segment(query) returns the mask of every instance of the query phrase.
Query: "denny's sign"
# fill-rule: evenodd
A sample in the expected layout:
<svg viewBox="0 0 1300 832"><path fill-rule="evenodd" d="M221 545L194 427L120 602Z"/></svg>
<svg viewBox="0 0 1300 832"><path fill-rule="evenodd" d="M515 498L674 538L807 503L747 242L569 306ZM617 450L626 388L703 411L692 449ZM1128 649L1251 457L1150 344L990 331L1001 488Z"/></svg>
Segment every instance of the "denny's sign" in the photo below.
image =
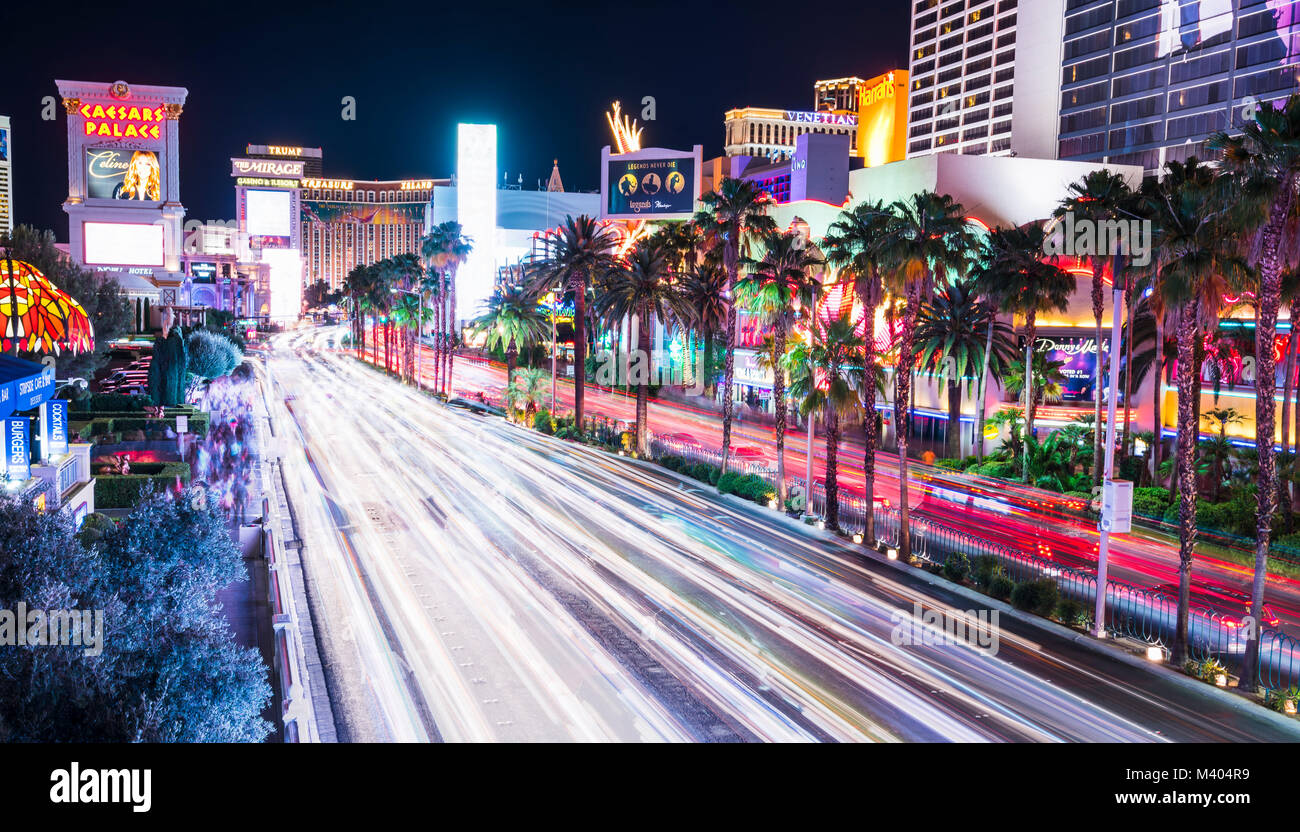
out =
<svg viewBox="0 0 1300 832"><path fill-rule="evenodd" d="M107 104L83 103L78 111L84 120L84 135L97 137L160 139L160 126L166 117L163 104L155 107L120 104Z"/></svg>

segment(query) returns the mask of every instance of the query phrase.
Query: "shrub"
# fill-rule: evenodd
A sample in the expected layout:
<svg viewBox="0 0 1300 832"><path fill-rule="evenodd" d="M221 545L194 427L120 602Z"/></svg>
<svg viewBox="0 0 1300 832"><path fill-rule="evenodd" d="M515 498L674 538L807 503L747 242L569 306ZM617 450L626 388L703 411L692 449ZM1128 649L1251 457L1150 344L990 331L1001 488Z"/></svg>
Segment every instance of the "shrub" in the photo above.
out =
<svg viewBox="0 0 1300 832"><path fill-rule="evenodd" d="M946 558L942 566L943 575L950 580L960 583L965 580L971 569L971 564L967 556L962 553L953 553Z"/></svg>
<svg viewBox="0 0 1300 832"><path fill-rule="evenodd" d="M685 463L685 460L679 456L669 455L659 458L659 464L670 470L679 471Z"/></svg>
<svg viewBox="0 0 1300 832"><path fill-rule="evenodd" d="M116 412L139 413L145 408L154 404L152 398L147 395L134 396L115 393L99 393L91 396L87 402L89 411L96 413L107 412Z"/></svg>
<svg viewBox="0 0 1300 832"><path fill-rule="evenodd" d="M195 376L208 379L213 379L230 374L243 360L243 353L227 336L204 330L196 330L190 334L187 342L188 356L187 371Z"/></svg>
<svg viewBox="0 0 1300 832"><path fill-rule="evenodd" d="M1163 517L1171 502L1171 498L1166 488L1141 487L1133 489L1133 512L1152 517Z"/></svg>
<svg viewBox="0 0 1300 832"><path fill-rule="evenodd" d="M982 588L988 586L995 575L999 572L995 558L988 555L981 555L976 558L972 568L971 579L978 586Z"/></svg>
<svg viewBox="0 0 1300 832"><path fill-rule="evenodd" d="M1294 703L1300 699L1300 688L1293 686L1287 689L1283 690L1270 689L1266 691L1265 700L1265 705L1271 709L1278 712L1285 712L1287 703L1290 702Z"/></svg>
<svg viewBox="0 0 1300 832"><path fill-rule="evenodd" d="M547 410L543 409L535 413L533 419L533 427L540 432L549 435L554 434L554 426L551 415Z"/></svg>
<svg viewBox="0 0 1300 832"><path fill-rule="evenodd" d="M1016 465L1012 462L988 462L976 468L976 472L981 476L1001 478L1007 478L1013 476L1016 471Z"/></svg>
<svg viewBox="0 0 1300 832"><path fill-rule="evenodd" d="M1131 481L1135 483L1141 481L1142 475L1146 466L1146 460L1140 456L1127 456L1119 462L1119 478Z"/></svg>
<svg viewBox="0 0 1300 832"><path fill-rule="evenodd" d="M1016 586L1012 580L1003 574L997 572L992 575L988 582L988 594L996 598L1005 599L1011 595Z"/></svg>
<svg viewBox="0 0 1300 832"><path fill-rule="evenodd" d="M1053 616L1065 624L1072 626L1086 626L1091 619L1087 609L1081 602L1068 598L1061 598L1058 602Z"/></svg>
<svg viewBox="0 0 1300 832"><path fill-rule="evenodd" d="M1214 658L1208 658L1201 661L1188 660L1184 667L1185 672L1194 677L1211 684L1215 684L1216 677L1221 674L1226 675L1227 671L1226 667Z"/></svg>
<svg viewBox="0 0 1300 832"><path fill-rule="evenodd" d="M79 530L79 537L84 545L88 545L94 541L100 540L107 533L116 527L113 520L104 514L97 512L86 515Z"/></svg>
<svg viewBox="0 0 1300 832"><path fill-rule="evenodd" d="M937 467L952 470L962 470L964 461L959 459L943 458L935 460L934 465Z"/></svg>
<svg viewBox="0 0 1300 832"><path fill-rule="evenodd" d="M1041 489L1060 492L1061 488L1058 479L1052 475L1044 475L1035 478L1035 486Z"/></svg>
<svg viewBox="0 0 1300 832"><path fill-rule="evenodd" d="M137 505L145 493L152 489L163 491L175 488L178 477L182 484L188 484L191 478L190 465L182 462L164 462L160 463L133 463L131 469L132 473L127 475L96 475L95 500L98 508L131 508Z"/></svg>
<svg viewBox="0 0 1300 832"><path fill-rule="evenodd" d="M1015 585L1010 594L1011 603L1018 608L1045 617L1049 616L1056 608L1059 600L1059 589L1055 581L1048 578L1026 581Z"/></svg>

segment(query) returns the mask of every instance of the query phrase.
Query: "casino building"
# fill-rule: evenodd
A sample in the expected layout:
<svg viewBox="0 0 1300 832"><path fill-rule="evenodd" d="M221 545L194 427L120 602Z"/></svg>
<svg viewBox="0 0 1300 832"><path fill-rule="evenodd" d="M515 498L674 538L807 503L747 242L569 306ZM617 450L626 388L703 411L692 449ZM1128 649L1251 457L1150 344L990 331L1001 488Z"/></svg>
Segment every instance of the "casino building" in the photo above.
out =
<svg viewBox="0 0 1300 832"><path fill-rule="evenodd" d="M12 159L12 136L10 126L10 120L8 116L0 115L0 232L13 232Z"/></svg>

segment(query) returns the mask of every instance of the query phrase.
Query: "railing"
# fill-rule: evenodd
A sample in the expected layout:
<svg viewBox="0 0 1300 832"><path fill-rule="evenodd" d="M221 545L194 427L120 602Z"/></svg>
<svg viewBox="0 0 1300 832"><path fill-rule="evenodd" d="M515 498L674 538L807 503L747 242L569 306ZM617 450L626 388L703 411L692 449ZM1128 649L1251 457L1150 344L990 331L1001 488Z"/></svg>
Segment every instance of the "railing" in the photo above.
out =
<svg viewBox="0 0 1300 832"><path fill-rule="evenodd" d="M1080 603L1089 612L1095 608L1097 585L1095 573L1075 569L940 523L924 516L909 516L909 537L912 555L934 566L942 566L951 555L965 555L973 566L982 557L990 557L999 573L1015 583L1044 579L1056 582L1060 596ZM1106 629L1112 633L1166 649L1173 643L1177 625L1177 597L1117 580L1106 581ZM1195 661L1215 658L1231 669L1239 666L1247 645L1247 635L1237 621L1207 609L1192 607L1188 617L1188 656ZM1261 629L1258 683L1265 688L1281 691L1300 686L1300 640L1273 629ZM721 453L655 436L650 443L652 456L675 455L689 462L721 466ZM840 529L852 534L865 531L866 500L842 491L837 496ZM899 546L900 513L896 508L875 504L874 509L874 531L876 539L892 549ZM733 458L728 462L731 469L756 474L775 484L772 469ZM824 482L813 481L810 513L825 518L826 498ZM790 478L789 486L804 486L803 478Z"/></svg>
<svg viewBox="0 0 1300 832"><path fill-rule="evenodd" d="M283 727L283 740L290 743L320 741L315 726L309 691L300 681L304 676L305 658L303 654L296 610L292 595L292 581L287 560L266 520L270 515L269 498L263 497L262 551L267 562L269 603L271 607L274 632L274 658L275 670L279 677L281 696L279 705Z"/></svg>

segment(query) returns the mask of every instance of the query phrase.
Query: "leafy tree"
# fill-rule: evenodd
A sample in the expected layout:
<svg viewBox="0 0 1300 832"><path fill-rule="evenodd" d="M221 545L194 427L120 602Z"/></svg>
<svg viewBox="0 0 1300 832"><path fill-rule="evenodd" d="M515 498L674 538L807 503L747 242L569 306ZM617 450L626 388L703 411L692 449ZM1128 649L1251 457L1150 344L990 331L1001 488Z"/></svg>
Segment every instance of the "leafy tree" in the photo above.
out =
<svg viewBox="0 0 1300 832"><path fill-rule="evenodd" d="M774 404L778 499L781 505L785 504L787 493L785 478L785 438L787 419L784 370L779 357L785 356L788 335L795 323L797 309L810 319L819 282L812 271L824 262L821 256L809 247L797 232L776 232L763 237L764 251L762 259L745 258L742 263L752 271L736 283L736 302L749 311L763 328L770 328L773 333L772 354L779 358L773 363L773 400Z"/></svg>
<svg viewBox="0 0 1300 832"><path fill-rule="evenodd" d="M732 300L741 262L750 241L775 230L775 221L765 213L775 201L754 182L727 177L723 179L716 190L704 195L700 200L703 207L693 220L712 248L721 252L722 265L727 277L726 294L728 301L725 328L726 347L725 352L723 404L722 471L726 472L730 456L730 444L733 414L734 362L737 307Z"/></svg>
<svg viewBox="0 0 1300 832"><path fill-rule="evenodd" d="M507 378L513 378L517 363L519 351L528 349L545 338L548 325L548 317L538 306L537 297L521 284L509 283L498 286L486 304L486 312L474 321L474 331L486 335L486 347L490 350L504 350L506 360Z"/></svg>
<svg viewBox="0 0 1300 832"><path fill-rule="evenodd" d="M243 359L243 354L228 337L205 330L196 330L191 332L187 340L188 358L187 372L198 378L211 380L231 373Z"/></svg>
<svg viewBox="0 0 1300 832"><path fill-rule="evenodd" d="M435 226L422 243L421 253L428 265L428 272L435 277L435 284L431 293L436 302L434 314L435 342L435 385L444 393L450 393L455 351L457 344L455 296L457 273L472 251L473 241L463 234L463 227L455 221L448 221Z"/></svg>
<svg viewBox="0 0 1300 832"><path fill-rule="evenodd" d="M237 647L216 599L217 591L245 576L240 554L218 515L187 502L152 494L114 528L100 530L103 536L79 535L67 514L39 513L26 503L0 500L0 609L15 610L20 601L30 609L102 611L102 653L87 656L84 646L28 646L0 649L0 740L51 742L260 742L271 729L259 714L271 697L266 668L256 650Z"/></svg>
<svg viewBox="0 0 1300 832"><path fill-rule="evenodd" d="M538 404L545 394L548 373L540 368L522 368L514 371L506 391L508 405L512 411L532 415L538 411Z"/></svg>

